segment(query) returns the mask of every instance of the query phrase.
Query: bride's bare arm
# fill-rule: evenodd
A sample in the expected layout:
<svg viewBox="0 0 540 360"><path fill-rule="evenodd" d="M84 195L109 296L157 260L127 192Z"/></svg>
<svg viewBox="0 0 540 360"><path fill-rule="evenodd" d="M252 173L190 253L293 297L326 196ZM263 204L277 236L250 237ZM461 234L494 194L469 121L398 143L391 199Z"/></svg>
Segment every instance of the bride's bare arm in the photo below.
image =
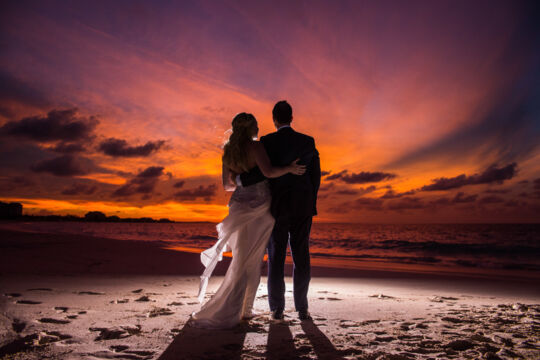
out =
<svg viewBox="0 0 540 360"><path fill-rule="evenodd" d="M299 158L287 166L279 167L274 167L271 163L264 147L258 140L252 143L251 148L257 164L264 176L268 178L275 178L290 173L297 175L303 175L306 169L306 166L297 164Z"/></svg>
<svg viewBox="0 0 540 360"><path fill-rule="evenodd" d="M223 162L222 164L222 176L223 186L226 192L227 191L233 191L236 189L236 185L233 180L233 178L237 175L231 171Z"/></svg>

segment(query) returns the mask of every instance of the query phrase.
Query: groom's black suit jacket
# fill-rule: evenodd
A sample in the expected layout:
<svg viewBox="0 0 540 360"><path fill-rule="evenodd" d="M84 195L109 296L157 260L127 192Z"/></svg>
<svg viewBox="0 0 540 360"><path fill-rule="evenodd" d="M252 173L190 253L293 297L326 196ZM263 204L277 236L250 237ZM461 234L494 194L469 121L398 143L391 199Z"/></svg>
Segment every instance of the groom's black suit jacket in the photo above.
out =
<svg viewBox="0 0 540 360"><path fill-rule="evenodd" d="M318 190L320 185L321 175L319 154L312 137L299 133L288 127L284 127L259 139L263 144L273 166L286 166L299 157L299 163L307 166L305 173L300 176L289 173L278 178L269 179L272 197L271 212L276 219L283 216L294 217L313 216L317 214L316 203ZM241 174L241 181L243 186L248 186L260 181L265 177L259 170Z"/></svg>

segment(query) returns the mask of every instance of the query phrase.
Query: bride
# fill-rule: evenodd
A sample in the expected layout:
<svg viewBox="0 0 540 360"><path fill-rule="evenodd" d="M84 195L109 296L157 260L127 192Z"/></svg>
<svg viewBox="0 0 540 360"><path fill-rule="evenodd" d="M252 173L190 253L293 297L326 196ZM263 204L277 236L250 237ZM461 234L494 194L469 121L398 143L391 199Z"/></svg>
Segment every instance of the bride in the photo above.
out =
<svg viewBox="0 0 540 360"><path fill-rule="evenodd" d="M208 281L218 261L222 260L222 253L230 249L232 253L232 260L221 285L213 297L202 306L199 312L193 313L190 321L193 326L208 328L227 328L235 326L242 320L252 317L252 309L260 278L261 262L275 222L270 212L271 196L267 180L245 187L235 185L235 178L239 173L259 171L267 178L279 177L288 173L302 175L305 171L305 166L297 164L298 159L286 167L273 167L262 144L256 140L258 133L257 121L252 114L240 113L232 120L232 133L224 148L222 160L222 169L223 186L226 191L234 191L229 202L229 215L217 226L218 240L214 246L201 253L201 260L206 269L202 274L198 298L201 303L204 298Z"/></svg>

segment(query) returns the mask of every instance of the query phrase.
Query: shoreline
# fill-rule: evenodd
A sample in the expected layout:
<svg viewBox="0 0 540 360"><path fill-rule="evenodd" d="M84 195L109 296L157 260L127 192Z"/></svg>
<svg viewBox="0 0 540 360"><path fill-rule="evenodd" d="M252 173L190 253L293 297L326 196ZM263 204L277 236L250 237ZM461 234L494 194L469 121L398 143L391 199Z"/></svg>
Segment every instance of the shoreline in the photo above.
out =
<svg viewBox="0 0 540 360"><path fill-rule="evenodd" d="M175 246L146 240L125 240L89 235L67 233L27 231L0 227L0 245L3 251L0 255L0 274L32 274L37 272L48 275L63 274L67 271L74 274L82 273L88 274L189 275L200 275L204 269L199 258L201 249ZM364 262L359 262L353 266L339 266L344 264L326 259L312 256L312 277L374 278L419 279L442 279L461 281L499 281L503 280L526 284L536 284L540 279L540 272L509 272L486 269L480 271L468 272L461 269L451 269L431 266L401 267L397 264L387 264ZM231 259L230 254L225 254L223 261L218 262L214 275L224 275ZM33 257L32 267L22 268L12 262L18 257L20 261L29 255ZM77 266L62 267L57 265L67 262L69 258L82 260ZM286 259L285 270L286 274L292 274L292 261L289 254ZM262 266L262 275L266 274L266 260ZM28 254L17 249L36 252L40 254ZM115 252L122 253L121 257L110 256ZM9 254L13 250L17 254Z"/></svg>

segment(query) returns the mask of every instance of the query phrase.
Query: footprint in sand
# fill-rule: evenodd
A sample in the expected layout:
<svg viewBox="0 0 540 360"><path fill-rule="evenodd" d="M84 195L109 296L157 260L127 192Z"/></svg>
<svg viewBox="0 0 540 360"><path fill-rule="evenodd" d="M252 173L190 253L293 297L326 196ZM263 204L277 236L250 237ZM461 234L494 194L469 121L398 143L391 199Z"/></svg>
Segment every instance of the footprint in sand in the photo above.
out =
<svg viewBox="0 0 540 360"><path fill-rule="evenodd" d="M67 318L70 319L77 319L78 317L78 315L68 315Z"/></svg>
<svg viewBox="0 0 540 360"><path fill-rule="evenodd" d="M42 323L64 324L67 324L71 322L68 320L59 319L47 318L41 318L37 320Z"/></svg>
<svg viewBox="0 0 540 360"><path fill-rule="evenodd" d="M54 311L55 310L59 312L63 313L67 312L68 308L69 307L56 306L58 307L54 307Z"/></svg>
<svg viewBox="0 0 540 360"><path fill-rule="evenodd" d="M26 323L23 322L18 319L14 319L14 320L12 324L12 329L17 333L23 332L22 331L26 327Z"/></svg>
<svg viewBox="0 0 540 360"><path fill-rule="evenodd" d="M147 317L153 317L170 315L174 314L174 312L167 308L153 308L147 315Z"/></svg>
<svg viewBox="0 0 540 360"><path fill-rule="evenodd" d="M141 328L139 324L134 328L129 327L113 328L103 328L93 327L88 330L95 332L99 332L99 335L93 340L96 341L105 340L120 339L128 337L140 333Z"/></svg>
<svg viewBox="0 0 540 360"><path fill-rule="evenodd" d="M128 349L130 347L126 345L113 345L108 348L110 349L114 352L121 352Z"/></svg>
<svg viewBox="0 0 540 360"><path fill-rule="evenodd" d="M391 336L377 336L375 339L375 341L382 342L390 342L396 340L396 338Z"/></svg>
<svg viewBox="0 0 540 360"><path fill-rule="evenodd" d="M340 322L339 327L344 328L346 328L357 327L361 325L356 322L348 320L340 320Z"/></svg>
<svg viewBox="0 0 540 360"><path fill-rule="evenodd" d="M462 323L463 321L464 320L456 318L450 317L443 317L441 320L453 323Z"/></svg>
<svg viewBox="0 0 540 360"><path fill-rule="evenodd" d="M27 291L53 291L53 289L49 288L30 288L32 289L27 289Z"/></svg>
<svg viewBox="0 0 540 360"><path fill-rule="evenodd" d="M141 289L137 289L132 291L132 293L137 294L142 292L143 291L142 287Z"/></svg>
<svg viewBox="0 0 540 360"><path fill-rule="evenodd" d="M410 330L410 328L415 324L411 322L404 322L400 324L401 331L402 330L406 331Z"/></svg>
<svg viewBox="0 0 540 360"><path fill-rule="evenodd" d="M332 297L328 297L325 299L332 301L339 301L343 300L343 299Z"/></svg>
<svg viewBox="0 0 540 360"><path fill-rule="evenodd" d="M459 300L458 298L454 297L450 297L438 296L436 295L429 298L428 299L429 301L434 302L440 302L451 301L455 301Z"/></svg>
<svg viewBox="0 0 540 360"><path fill-rule="evenodd" d="M38 343L41 345L49 343L56 342L72 338L72 336L67 334L63 334L57 331L52 331L44 330L39 334Z"/></svg>
<svg viewBox="0 0 540 360"><path fill-rule="evenodd" d="M380 320L366 320L359 323L362 325L367 325L380 323Z"/></svg>
<svg viewBox="0 0 540 360"><path fill-rule="evenodd" d="M129 299L115 299L117 300L110 301L110 303L115 304L119 304L128 303L129 301Z"/></svg>
<svg viewBox="0 0 540 360"><path fill-rule="evenodd" d="M476 345L467 340L454 340L444 346L453 350L460 351L462 351L467 350L472 348Z"/></svg>
<svg viewBox="0 0 540 360"><path fill-rule="evenodd" d="M101 350L103 351L99 351L91 353L85 353L81 355L102 359L111 359L115 358L126 359L132 359L139 360L151 359L154 352L150 351L134 350L132 351L128 350L120 352L126 355L119 354L115 351L111 352L112 351Z"/></svg>
<svg viewBox="0 0 540 360"><path fill-rule="evenodd" d="M22 296L22 294L18 293L5 293L4 296L13 298Z"/></svg>
<svg viewBox="0 0 540 360"><path fill-rule="evenodd" d="M153 301L146 295L144 295L142 296L135 300L135 301L140 302L146 302Z"/></svg>
<svg viewBox="0 0 540 360"><path fill-rule="evenodd" d="M86 291L81 291L77 293L80 295L104 295L106 294L102 292Z"/></svg>
<svg viewBox="0 0 540 360"><path fill-rule="evenodd" d="M155 352L151 351L143 350L126 350L125 353L130 354L146 357L152 356Z"/></svg>
<svg viewBox="0 0 540 360"><path fill-rule="evenodd" d="M39 301L27 300L18 300L17 299L16 304L26 304L33 305L39 304L43 303Z"/></svg>
<svg viewBox="0 0 540 360"><path fill-rule="evenodd" d="M326 291L326 290L324 291L317 291L317 293L324 294L339 294L336 292Z"/></svg>
<svg viewBox="0 0 540 360"><path fill-rule="evenodd" d="M167 306L181 306L185 304L182 302L170 302L172 303L168 303Z"/></svg>
<svg viewBox="0 0 540 360"><path fill-rule="evenodd" d="M395 299L395 297L391 296L385 295L381 293L382 294L378 294L370 295L369 297L381 299Z"/></svg>

